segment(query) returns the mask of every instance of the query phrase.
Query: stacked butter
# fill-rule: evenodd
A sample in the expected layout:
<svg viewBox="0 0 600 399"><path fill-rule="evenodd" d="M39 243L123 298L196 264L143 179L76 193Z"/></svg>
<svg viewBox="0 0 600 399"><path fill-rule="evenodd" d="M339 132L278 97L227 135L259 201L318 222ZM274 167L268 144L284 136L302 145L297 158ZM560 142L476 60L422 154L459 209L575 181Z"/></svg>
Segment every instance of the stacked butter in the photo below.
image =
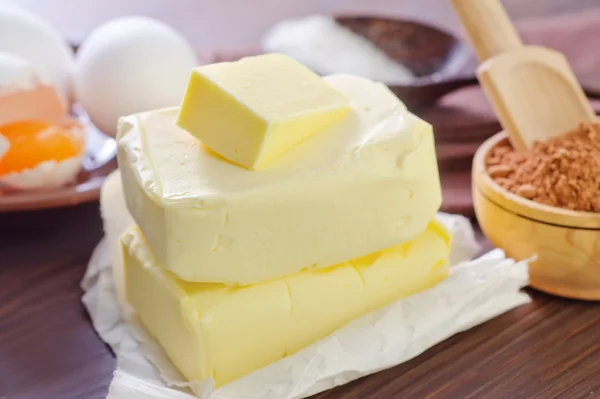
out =
<svg viewBox="0 0 600 399"><path fill-rule="evenodd" d="M431 126L408 112L402 103L383 85L359 77L338 75L321 78L286 56L273 54L199 67L193 71L181 108L164 109L123 117L119 124L119 162L127 204L137 226L122 236L127 297L142 322L189 381L213 378L218 387L297 351L326 336L358 316L435 285L447 276L448 232L433 219L442 201Z"/></svg>

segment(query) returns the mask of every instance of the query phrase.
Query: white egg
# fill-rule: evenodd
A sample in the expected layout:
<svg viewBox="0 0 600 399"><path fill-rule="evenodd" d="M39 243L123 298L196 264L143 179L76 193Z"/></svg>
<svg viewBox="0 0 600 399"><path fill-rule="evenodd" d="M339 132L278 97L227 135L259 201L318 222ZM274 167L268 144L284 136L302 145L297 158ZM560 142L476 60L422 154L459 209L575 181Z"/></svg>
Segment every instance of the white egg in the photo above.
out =
<svg viewBox="0 0 600 399"><path fill-rule="evenodd" d="M76 63L75 80L76 93L78 99L96 126L106 133L114 135L119 117L138 112L180 104L192 68L198 65L198 60L194 51L187 41L177 32L163 23L147 17L123 17L108 22L93 31L78 51Z"/></svg>
<svg viewBox="0 0 600 399"><path fill-rule="evenodd" d="M74 52L66 41L55 28L41 18L16 6L5 4L0 4L0 50L18 55L29 61L40 70L44 83L54 86L66 102L71 99L71 93Z"/></svg>

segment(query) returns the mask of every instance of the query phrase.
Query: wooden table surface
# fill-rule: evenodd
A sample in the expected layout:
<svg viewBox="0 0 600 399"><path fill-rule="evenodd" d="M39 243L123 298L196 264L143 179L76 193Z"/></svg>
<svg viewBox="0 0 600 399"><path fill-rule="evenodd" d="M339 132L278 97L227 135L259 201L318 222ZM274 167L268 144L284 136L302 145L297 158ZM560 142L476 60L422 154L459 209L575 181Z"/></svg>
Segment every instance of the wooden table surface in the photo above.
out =
<svg viewBox="0 0 600 399"><path fill-rule="evenodd" d="M82 292L79 285L92 250L103 235L97 202L80 207L33 215L16 214L0 216L0 399L92 399L105 398L115 362L108 348L98 339L80 302ZM600 398L600 306L592 303L564 300L531 291L533 302L443 342L410 362L321 394L318 398L366 399L373 398ZM319 11L346 10L368 10L411 16L440 23L458 32L456 20L445 0L321 0L262 0L271 5L254 12L244 0L222 0L215 2L196 0L129 0L80 1L76 0L9 0L39 13L58 25L70 39L78 40L101 21L120 14L139 13L159 17L176 26L190 38L199 49L254 46L265 28L279 18ZM515 19L547 15L599 6L599 0L505 0L508 10ZM22 221L30 222L21 229L15 228Z"/></svg>

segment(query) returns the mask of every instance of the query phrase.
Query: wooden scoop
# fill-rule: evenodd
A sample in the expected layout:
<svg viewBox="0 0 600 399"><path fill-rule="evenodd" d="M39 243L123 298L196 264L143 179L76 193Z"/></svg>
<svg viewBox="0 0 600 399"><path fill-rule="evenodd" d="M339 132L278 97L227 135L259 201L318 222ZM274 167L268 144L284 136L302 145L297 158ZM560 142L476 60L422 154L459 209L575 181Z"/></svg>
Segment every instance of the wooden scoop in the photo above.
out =
<svg viewBox="0 0 600 399"><path fill-rule="evenodd" d="M565 57L562 53L544 47L524 45L499 0L451 0L474 47L481 64L477 70L477 76L501 123L509 135L511 143L517 151L528 148L536 141L543 141L569 131L582 122L592 122L596 120L595 114Z"/></svg>

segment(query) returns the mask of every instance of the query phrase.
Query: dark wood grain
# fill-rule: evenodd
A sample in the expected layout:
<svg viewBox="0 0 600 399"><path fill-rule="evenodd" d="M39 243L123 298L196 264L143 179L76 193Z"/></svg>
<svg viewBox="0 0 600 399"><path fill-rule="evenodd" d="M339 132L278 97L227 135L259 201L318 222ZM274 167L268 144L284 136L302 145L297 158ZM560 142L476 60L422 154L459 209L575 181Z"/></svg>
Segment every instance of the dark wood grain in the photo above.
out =
<svg viewBox="0 0 600 399"><path fill-rule="evenodd" d="M79 284L92 251L102 234L97 202L50 213L0 215L0 398L19 399L96 399L105 398L115 362L108 348L98 339L80 302L81 292ZM435 398L562 398L567 399L600 398L600 307L596 304L565 300L531 292L533 302L447 340L407 363L318 395L318 399ZM211 8L206 1L180 1L186 5L176 10L172 2L152 0L89 2L15 0L47 16L72 38L90 30L101 18L122 13L141 13L160 17L174 24L181 24L181 30L190 35L197 34L197 42L204 45L251 41L273 19L301 13L341 8L342 1L270 1L278 6L271 12L267 6L248 19L249 11L230 0ZM454 21L445 0L412 1L380 0L368 2L376 10L405 15L423 15L424 19L441 21L450 27ZM512 17L522 18L599 6L598 0L505 0ZM345 1L345 8L361 11L367 2ZM29 221L21 229L17 229L20 220ZM233 17L225 24L222 19L225 14ZM446 188L445 196L453 196L453 190ZM213 27L221 25L222 37ZM452 118L454 114L448 110L447 117ZM213 37L205 35L212 29Z"/></svg>
<svg viewBox="0 0 600 399"><path fill-rule="evenodd" d="M18 399L100 398L105 396L115 362L109 351L96 335L81 304L81 292L79 285L86 265L93 249L103 235L97 202L83 206L61 209L62 221L47 211L12 216L23 218L35 218L38 222L37 227L24 230L0 230L0 398ZM0 226L6 225L8 216L0 213Z"/></svg>
<svg viewBox="0 0 600 399"><path fill-rule="evenodd" d="M600 397L600 379L596 378L600 356L600 313L596 305L562 300L532 292L533 302L441 343L412 361L317 396L318 399L391 398L552 398L560 397L571 398Z"/></svg>

